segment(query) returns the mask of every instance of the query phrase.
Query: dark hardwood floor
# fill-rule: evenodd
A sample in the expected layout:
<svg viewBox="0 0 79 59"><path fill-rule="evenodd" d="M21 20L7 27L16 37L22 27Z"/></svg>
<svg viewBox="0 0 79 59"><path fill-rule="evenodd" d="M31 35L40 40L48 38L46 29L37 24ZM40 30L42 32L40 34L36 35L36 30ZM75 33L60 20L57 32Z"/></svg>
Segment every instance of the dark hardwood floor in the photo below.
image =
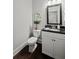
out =
<svg viewBox="0 0 79 59"><path fill-rule="evenodd" d="M18 54L13 57L13 59L54 59L46 55L42 54L42 48L41 44L38 44L37 48L36 49L33 53L29 53L28 50L28 46L27 46L21 50Z"/></svg>

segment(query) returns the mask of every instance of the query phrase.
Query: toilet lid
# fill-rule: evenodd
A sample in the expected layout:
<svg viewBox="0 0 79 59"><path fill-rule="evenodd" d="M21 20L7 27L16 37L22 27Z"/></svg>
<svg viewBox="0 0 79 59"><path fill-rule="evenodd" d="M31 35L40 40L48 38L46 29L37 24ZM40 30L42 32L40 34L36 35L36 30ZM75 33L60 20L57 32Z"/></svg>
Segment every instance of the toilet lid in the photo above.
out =
<svg viewBox="0 0 79 59"><path fill-rule="evenodd" d="M28 43L34 43L38 40L37 39L36 37L30 37L32 38L28 39Z"/></svg>

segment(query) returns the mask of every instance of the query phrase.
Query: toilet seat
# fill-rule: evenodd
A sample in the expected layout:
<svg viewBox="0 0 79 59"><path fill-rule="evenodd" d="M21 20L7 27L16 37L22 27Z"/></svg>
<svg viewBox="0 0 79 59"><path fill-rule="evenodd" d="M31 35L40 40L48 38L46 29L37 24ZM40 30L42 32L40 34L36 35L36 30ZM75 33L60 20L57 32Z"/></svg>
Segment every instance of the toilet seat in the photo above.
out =
<svg viewBox="0 0 79 59"><path fill-rule="evenodd" d="M36 43L37 39L36 37L32 37L28 39L28 44L31 45Z"/></svg>

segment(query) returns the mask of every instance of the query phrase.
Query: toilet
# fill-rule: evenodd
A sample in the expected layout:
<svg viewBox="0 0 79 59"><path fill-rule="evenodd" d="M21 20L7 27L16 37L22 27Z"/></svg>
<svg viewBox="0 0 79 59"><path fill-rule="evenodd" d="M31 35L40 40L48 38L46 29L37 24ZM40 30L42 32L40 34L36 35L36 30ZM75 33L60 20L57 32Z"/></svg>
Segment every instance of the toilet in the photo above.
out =
<svg viewBox="0 0 79 59"><path fill-rule="evenodd" d="M40 34L40 30L33 30L33 34L34 36L28 39L28 42L27 40L29 47L29 52L31 53L36 49L37 45L36 43Z"/></svg>

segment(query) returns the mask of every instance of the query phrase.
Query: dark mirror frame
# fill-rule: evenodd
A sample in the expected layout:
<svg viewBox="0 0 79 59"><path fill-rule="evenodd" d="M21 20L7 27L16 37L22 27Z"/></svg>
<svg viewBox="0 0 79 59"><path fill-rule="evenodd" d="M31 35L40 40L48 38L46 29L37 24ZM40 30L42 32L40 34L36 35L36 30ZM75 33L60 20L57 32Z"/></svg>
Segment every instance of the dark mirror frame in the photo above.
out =
<svg viewBox="0 0 79 59"><path fill-rule="evenodd" d="M56 5L47 6L47 24L54 25L62 25L62 5L60 4L54 4ZM49 19L48 8L57 6L60 5L60 23L49 23Z"/></svg>

